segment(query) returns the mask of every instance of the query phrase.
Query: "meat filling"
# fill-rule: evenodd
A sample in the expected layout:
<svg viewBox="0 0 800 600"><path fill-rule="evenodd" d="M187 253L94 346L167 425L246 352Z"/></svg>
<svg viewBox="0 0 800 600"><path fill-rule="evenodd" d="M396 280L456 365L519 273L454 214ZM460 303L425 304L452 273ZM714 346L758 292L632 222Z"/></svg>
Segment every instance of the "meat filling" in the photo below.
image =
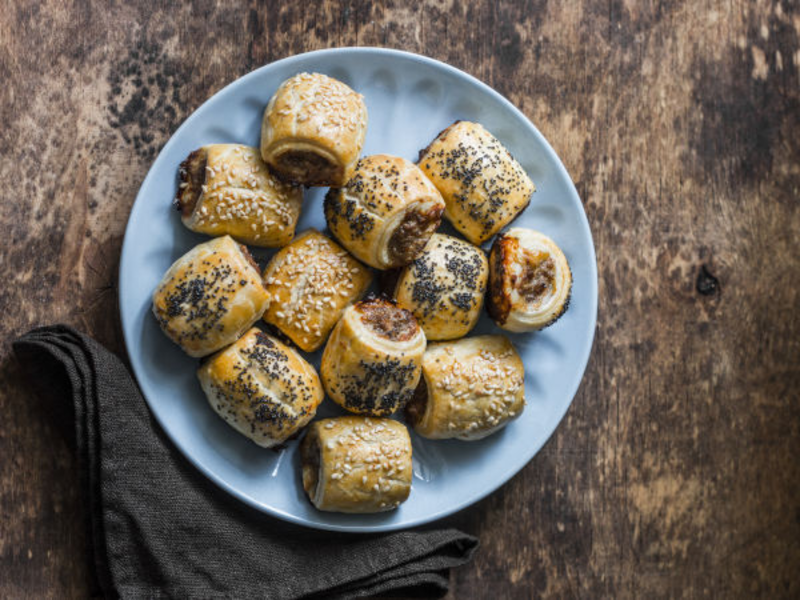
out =
<svg viewBox="0 0 800 600"><path fill-rule="evenodd" d="M313 499L316 495L316 490L319 483L320 459L320 449L318 436L309 433L303 441L301 445L301 457L303 486L309 497Z"/></svg>
<svg viewBox="0 0 800 600"><path fill-rule="evenodd" d="M427 384L423 375L412 397L405 406L405 417L409 426L414 427L420 422L426 412L428 397Z"/></svg>
<svg viewBox="0 0 800 600"><path fill-rule="evenodd" d="M257 263L247 247L242 244L238 244L239 247L244 257L249 264L258 272L260 271L258 263Z"/></svg>
<svg viewBox="0 0 800 600"><path fill-rule="evenodd" d="M179 168L179 187L177 195L174 202L175 206L181 213L182 217L187 217L191 215L201 194L203 185L205 181L205 173L207 162L207 152L202 148L192 152L188 156L181 164Z"/></svg>
<svg viewBox="0 0 800 600"><path fill-rule="evenodd" d="M537 304L541 302L543 296L553 287L556 273L555 262L549 254L544 252L533 252L523 249L523 272L516 282L518 291L528 303Z"/></svg>
<svg viewBox="0 0 800 600"><path fill-rule="evenodd" d="M412 210L407 211L402 221L395 229L388 243L389 256L392 266L402 266L410 263L421 253L431 236L440 224L444 206L435 206L426 211Z"/></svg>
<svg viewBox="0 0 800 600"><path fill-rule="evenodd" d="M419 325L412 313L395 305L391 302L383 299L373 299L361 302L357 305L361 315L361 321L377 335L393 341L402 342L407 341L415 336L419 330Z"/></svg>
<svg viewBox="0 0 800 600"><path fill-rule="evenodd" d="M340 166L332 163L324 157L310 151L290 151L281 154L276 157L272 166L280 179L297 184L324 186L325 185L341 185L342 170Z"/></svg>

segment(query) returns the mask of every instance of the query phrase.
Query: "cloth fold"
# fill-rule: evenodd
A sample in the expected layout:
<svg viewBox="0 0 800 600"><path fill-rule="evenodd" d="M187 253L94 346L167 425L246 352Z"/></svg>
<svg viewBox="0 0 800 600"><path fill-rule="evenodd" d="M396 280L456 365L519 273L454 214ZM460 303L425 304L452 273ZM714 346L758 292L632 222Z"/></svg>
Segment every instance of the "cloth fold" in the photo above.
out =
<svg viewBox="0 0 800 600"><path fill-rule="evenodd" d="M141 598L324 598L341 599L380 595L441 596L448 590L448 570L469 561L477 546L477 539L454 529L412 530L380 535L332 534L283 523L243 504L212 484L182 456L155 422L129 372L121 360L88 337L68 327L59 325L32 330L14 343L15 354L37 388L49 400L56 419L74 424L67 432L77 451L82 486L88 507L87 537L99 587L106 597ZM74 414L65 411L71 404Z"/></svg>

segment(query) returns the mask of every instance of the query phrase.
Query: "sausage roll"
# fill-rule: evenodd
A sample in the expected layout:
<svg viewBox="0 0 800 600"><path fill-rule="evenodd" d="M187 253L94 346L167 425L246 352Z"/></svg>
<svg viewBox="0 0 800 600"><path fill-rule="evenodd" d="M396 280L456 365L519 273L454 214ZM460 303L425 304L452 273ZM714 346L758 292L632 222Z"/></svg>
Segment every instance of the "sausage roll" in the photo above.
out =
<svg viewBox="0 0 800 600"><path fill-rule="evenodd" d="M472 244L448 235L434 234L422 254L401 272L395 290L395 295L398 305L411 311L422 327L428 340L445 340L463 337L475 326L481 313L488 276L488 262L482 250Z"/></svg>
<svg viewBox="0 0 800 600"><path fill-rule="evenodd" d="M153 312L165 334L192 357L205 356L234 342L261 317L269 302L267 293L263 286L258 267L245 247L238 244L228 235L198 245L176 261L168 270L152 296Z"/></svg>
<svg viewBox="0 0 800 600"><path fill-rule="evenodd" d="M186 227L194 231L214 236L229 235L244 243L265 247L278 247L288 244L293 238L303 199L302 187L282 183L274 177L260 158L258 149L236 144L215 144L202 147L192 152L180 166L178 192L174 202Z"/></svg>
<svg viewBox="0 0 800 600"><path fill-rule="evenodd" d="M354 413L375 416L389 415L404 405L413 394L420 377L420 362L426 346L425 335L411 313L382 298L372 298L358 303L346 309L333 331L323 353L320 372L325 391L337 404Z"/></svg>
<svg viewBox="0 0 800 600"><path fill-rule="evenodd" d="M420 152L419 166L441 192L446 204L445 215L459 232L476 245L481 244L514 219L528 204L535 187L533 183L520 165L496 138L479 124L463 121L458 121L439 134L431 144Z"/></svg>
<svg viewBox="0 0 800 600"><path fill-rule="evenodd" d="M232 345L214 355L199 368L197 376L213 410L234 429L260 446L269 447L279 445L298 432L313 418L324 396L317 372L299 353L256 328L252 328L245 335Z"/></svg>
<svg viewBox="0 0 800 600"><path fill-rule="evenodd" d="M305 352L313 352L323 344L345 308L360 297L366 290L372 279L371 272L335 243L315 230L309 230L278 252L272 259L264 271L264 281L271 303L264 315L264 320L278 328Z"/></svg>
<svg viewBox="0 0 800 600"><path fill-rule="evenodd" d="M317 73L301 73L283 82L268 104L263 117L260 146L262 158L282 180L309 186L343 186L350 178L363 146L367 127L367 111L363 96L336 79Z"/></svg>
<svg viewBox="0 0 800 600"><path fill-rule="evenodd" d="M324 206L328 227L345 248L361 261L378 269L386 269L406 265L421 252L430 237L439 225L445 205L440 193L413 163L402 158L385 155L373 155L359 160L354 175L344 188L331 188L326 196Z"/></svg>
<svg viewBox="0 0 800 600"><path fill-rule="evenodd" d="M572 279L570 267L564 254L552 239L538 232L524 228L513 228L496 238L490 254L490 281L487 308L490 315L500 327L513 332L522 332L541 329L554 323L567 309L571 294Z"/></svg>
<svg viewBox="0 0 800 600"><path fill-rule="evenodd" d="M434 439L456 438L469 441L483 438L495 432L520 415L524 408L524 369L522 361L510 341L500 334L467 338L453 342L431 344L423 357L423 378L412 400L405 407L406 422L424 437Z"/></svg>
<svg viewBox="0 0 800 600"><path fill-rule="evenodd" d="M393 510L410 495L412 475L412 447L408 431L404 425L394 420L349 416L317 421L312 424L301 445L302 483L312 503L318 510L351 513L371 513Z"/></svg>

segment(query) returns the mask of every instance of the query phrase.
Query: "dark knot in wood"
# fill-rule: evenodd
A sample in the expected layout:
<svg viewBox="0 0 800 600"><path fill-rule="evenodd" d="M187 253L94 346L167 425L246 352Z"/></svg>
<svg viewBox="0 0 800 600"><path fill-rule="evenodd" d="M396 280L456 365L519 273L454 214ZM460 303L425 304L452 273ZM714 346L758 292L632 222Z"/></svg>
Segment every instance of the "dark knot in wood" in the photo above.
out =
<svg viewBox="0 0 800 600"><path fill-rule="evenodd" d="M709 270L706 264L702 264L700 268L696 282L696 289L701 295L710 296L719 293L720 289L719 281Z"/></svg>

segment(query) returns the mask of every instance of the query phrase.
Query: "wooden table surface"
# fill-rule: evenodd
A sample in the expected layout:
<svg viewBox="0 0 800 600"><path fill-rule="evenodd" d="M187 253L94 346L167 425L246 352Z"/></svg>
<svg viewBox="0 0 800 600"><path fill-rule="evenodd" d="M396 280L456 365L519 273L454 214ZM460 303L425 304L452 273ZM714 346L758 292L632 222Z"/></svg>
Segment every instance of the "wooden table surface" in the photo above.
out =
<svg viewBox="0 0 800 600"><path fill-rule="evenodd" d="M30 392L10 351L10 340L35 325L66 321L123 354L117 309L117 265L126 219L139 186L161 146L195 108L225 84L261 65L305 50L367 44L415 51L448 62L485 81L510 99L537 125L564 161L583 201L595 240L599 271L599 313L595 344L585 377L567 416L546 446L508 485L450 521L481 538L481 548L473 563L451 573L451 598L800 597L800 199L800 9L796 2L730 1L583 0L480 3L429 0L422 2L226 2L168 3L150 0L104 3L7 0L0 19L0 258L5 282L0 297L0 598L85 598L87 570L75 460Z"/></svg>

